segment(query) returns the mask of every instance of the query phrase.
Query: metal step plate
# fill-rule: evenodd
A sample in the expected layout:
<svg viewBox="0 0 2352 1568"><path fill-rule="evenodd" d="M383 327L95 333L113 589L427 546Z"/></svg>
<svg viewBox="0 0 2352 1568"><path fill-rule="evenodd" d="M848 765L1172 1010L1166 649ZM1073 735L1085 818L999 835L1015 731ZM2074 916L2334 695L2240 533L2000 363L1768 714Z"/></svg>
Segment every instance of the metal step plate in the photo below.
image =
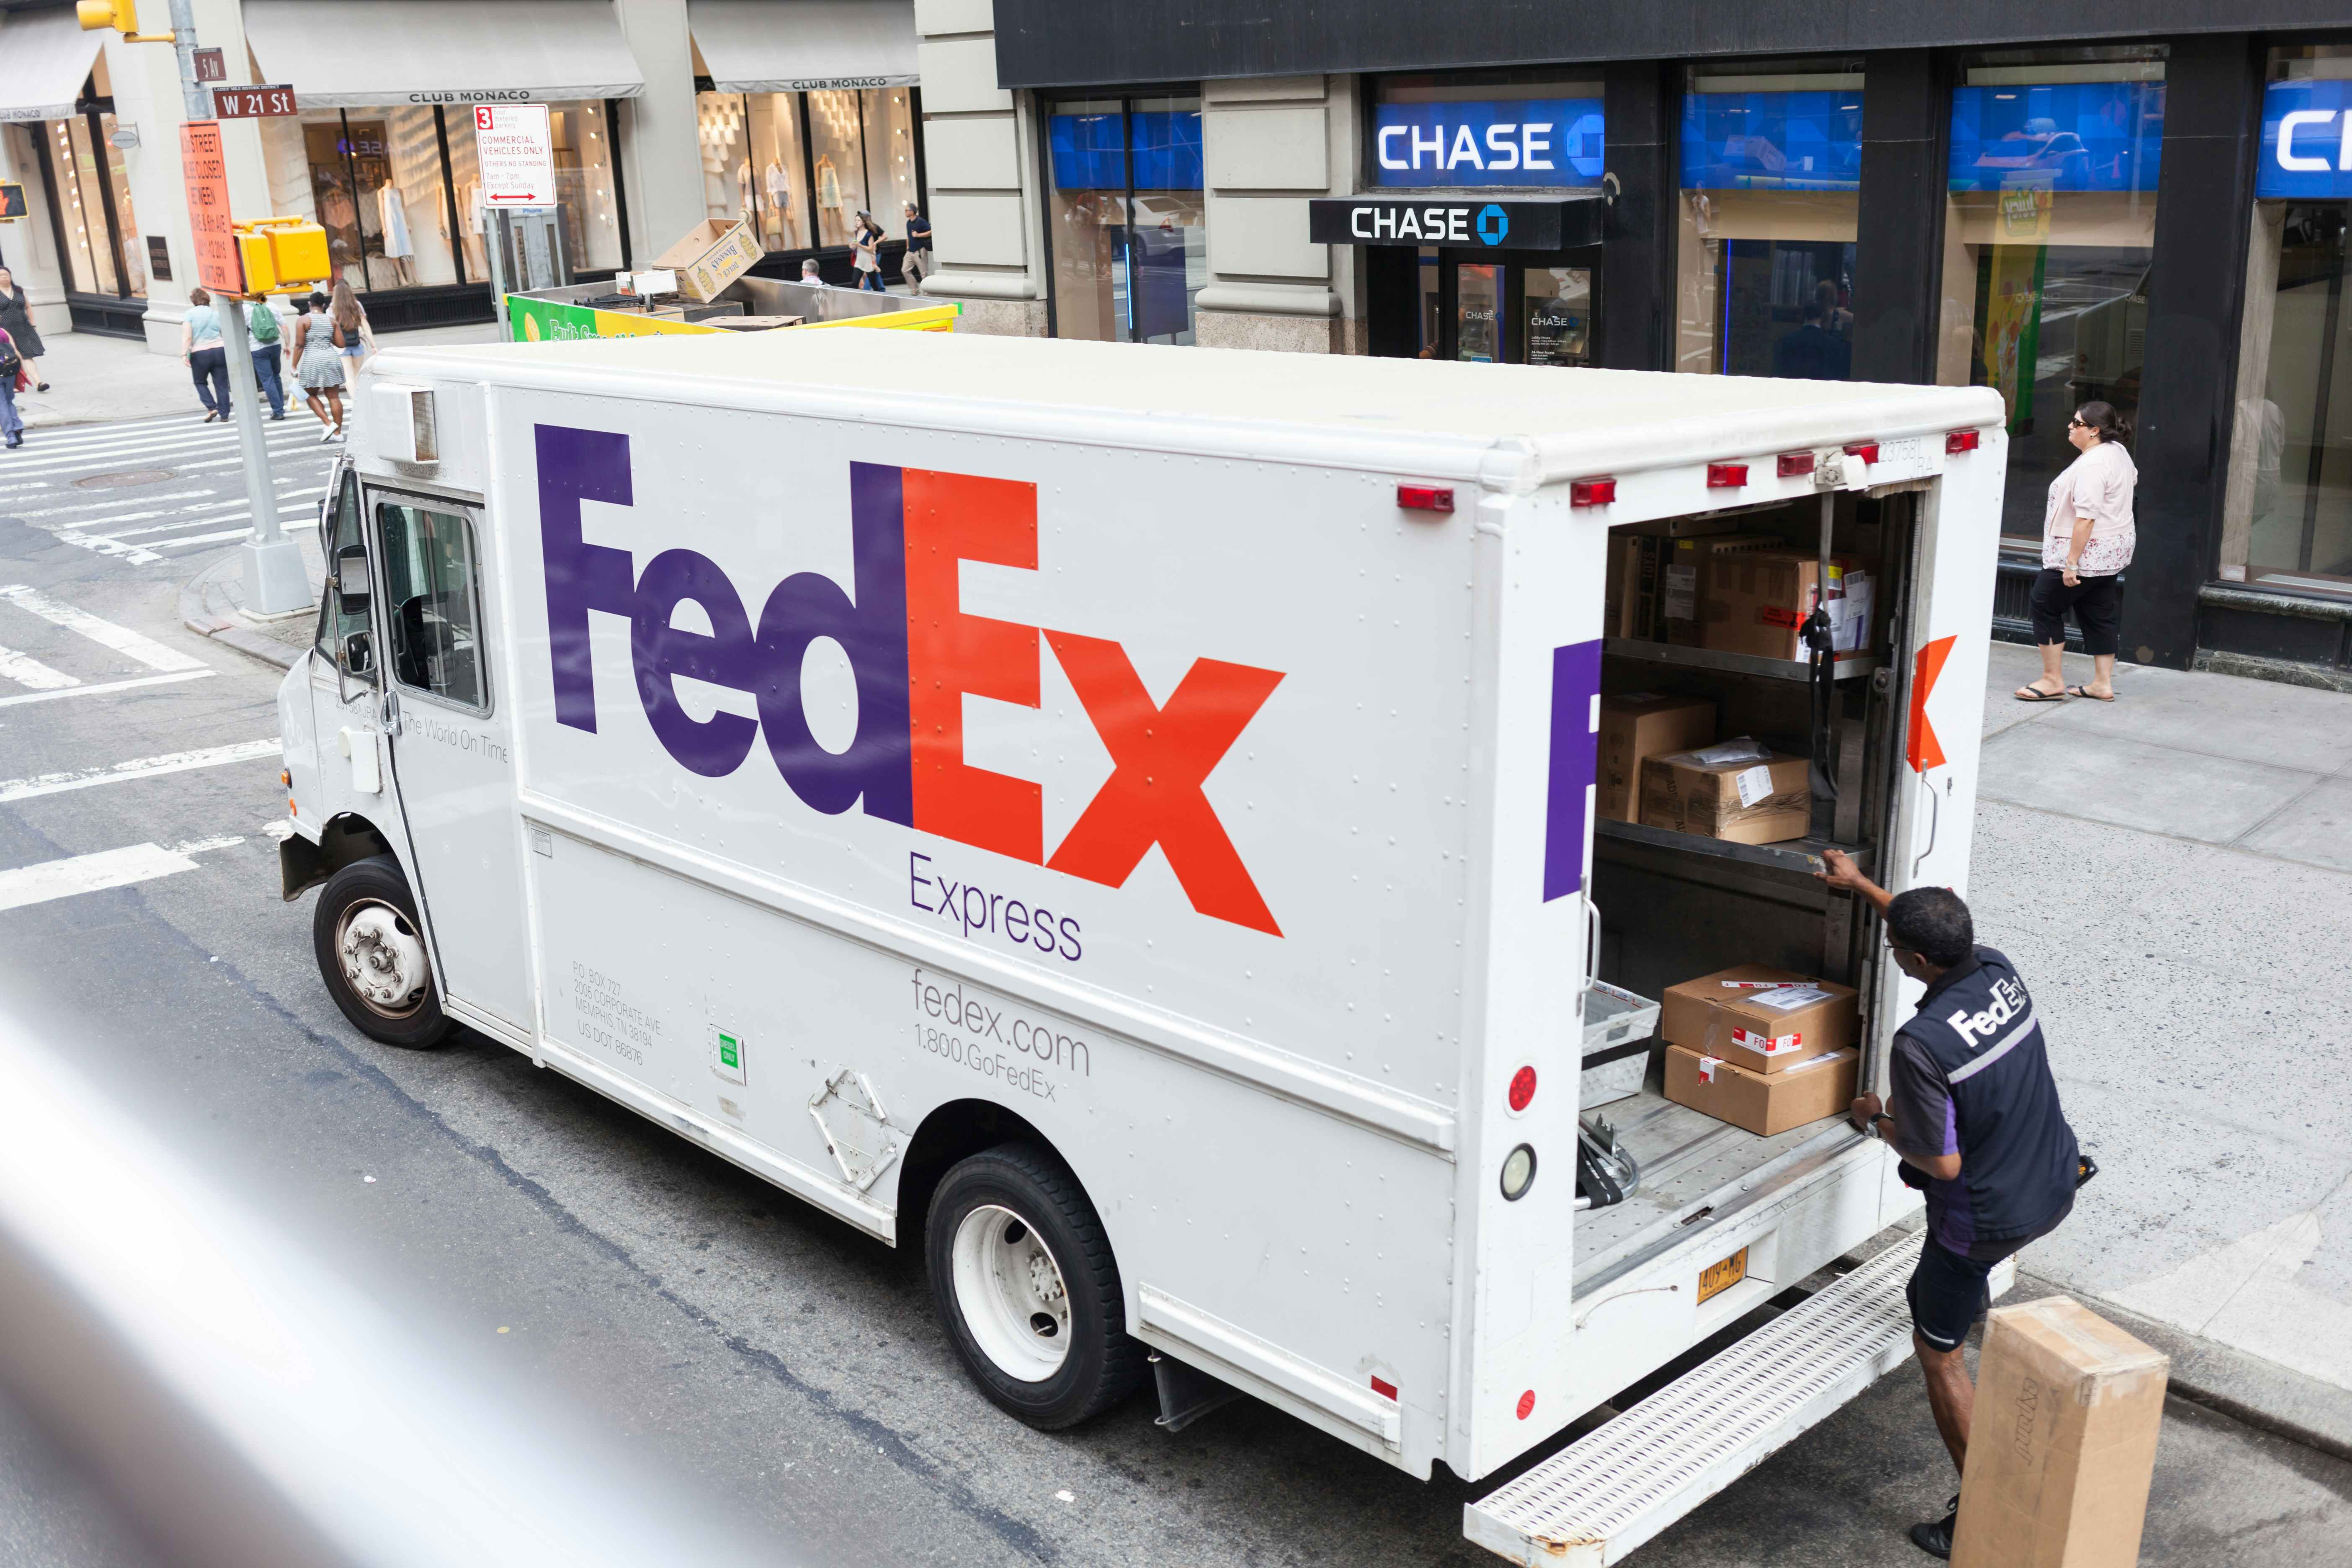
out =
<svg viewBox="0 0 2352 1568"><path fill-rule="evenodd" d="M1913 1353L1905 1286L1921 1248L1916 1238L1898 1244L1544 1462L1464 1510L1465 1538L1515 1563L1549 1568L1594 1568L1613 1564L1854 1397Z"/></svg>

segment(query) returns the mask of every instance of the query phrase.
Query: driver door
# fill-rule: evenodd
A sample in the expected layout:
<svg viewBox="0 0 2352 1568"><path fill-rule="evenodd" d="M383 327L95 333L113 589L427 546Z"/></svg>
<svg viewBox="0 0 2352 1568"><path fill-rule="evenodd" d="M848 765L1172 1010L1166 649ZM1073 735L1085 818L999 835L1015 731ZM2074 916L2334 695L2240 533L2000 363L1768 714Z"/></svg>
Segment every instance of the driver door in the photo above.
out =
<svg viewBox="0 0 2352 1568"><path fill-rule="evenodd" d="M385 786L383 700L376 632L371 623L371 570L358 479L347 462L340 467L320 516L326 570L315 656L309 663L313 731L323 822L349 813L368 819L394 845L402 842L396 801Z"/></svg>

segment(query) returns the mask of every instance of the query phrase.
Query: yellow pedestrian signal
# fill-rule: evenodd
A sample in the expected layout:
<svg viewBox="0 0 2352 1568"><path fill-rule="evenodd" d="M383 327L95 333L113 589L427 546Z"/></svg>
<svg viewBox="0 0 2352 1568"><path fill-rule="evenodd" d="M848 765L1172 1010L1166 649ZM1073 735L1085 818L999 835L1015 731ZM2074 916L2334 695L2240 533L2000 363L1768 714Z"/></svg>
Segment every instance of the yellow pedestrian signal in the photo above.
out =
<svg viewBox="0 0 2352 1568"><path fill-rule="evenodd" d="M331 279L334 277L325 229L312 220L292 217L273 217L234 225L248 296L296 291Z"/></svg>
<svg viewBox="0 0 2352 1568"><path fill-rule="evenodd" d="M77 10L80 27L84 30L113 29L127 35L136 34L139 29L136 0L78 0Z"/></svg>

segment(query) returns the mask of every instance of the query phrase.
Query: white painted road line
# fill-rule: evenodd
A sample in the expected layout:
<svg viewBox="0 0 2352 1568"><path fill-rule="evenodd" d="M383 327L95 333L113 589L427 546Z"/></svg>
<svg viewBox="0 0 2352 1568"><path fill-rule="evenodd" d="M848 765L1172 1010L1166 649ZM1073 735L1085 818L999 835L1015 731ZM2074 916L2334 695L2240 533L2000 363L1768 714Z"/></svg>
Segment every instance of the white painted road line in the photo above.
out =
<svg viewBox="0 0 2352 1568"><path fill-rule="evenodd" d="M79 772L47 774L0 783L0 804L93 787L278 755L281 742L275 738L202 750L168 753Z"/></svg>
<svg viewBox="0 0 2352 1568"><path fill-rule="evenodd" d="M131 689L182 682L212 677L219 673L209 668L169 673L91 684L72 684L59 689L33 691L11 696L0 696L0 708L68 698L98 695Z"/></svg>
<svg viewBox="0 0 2352 1568"><path fill-rule="evenodd" d="M81 469L96 470L144 464L169 468L180 475L193 468L241 461L233 440L162 442L126 449L53 450L29 439L22 450L29 456L10 458L5 470L13 476L69 472ZM316 436L298 433L283 433L266 443L273 455L287 455L318 443ZM216 451L231 454L216 461L202 461ZM184 463L182 458L201 459Z"/></svg>
<svg viewBox="0 0 2352 1568"><path fill-rule="evenodd" d="M203 661L166 647L135 632L102 619L22 585L0 586L0 598L26 609L47 620L98 642L157 670L169 671L207 668Z"/></svg>
<svg viewBox="0 0 2352 1568"><path fill-rule="evenodd" d="M110 504L120 505L122 498L92 498L69 506L53 507L37 510L17 511L10 514L22 521L101 510ZM195 490L152 496L142 495L133 498L140 504L195 499L216 494L211 490ZM134 521L140 518L169 515L168 510L152 510L121 519L101 521Z"/></svg>
<svg viewBox="0 0 2352 1568"><path fill-rule="evenodd" d="M52 537L59 542L84 548L103 555L120 558L131 564L150 563L164 558L143 547L118 543L111 539L91 535L76 531L60 529L54 531Z"/></svg>
<svg viewBox="0 0 2352 1568"><path fill-rule="evenodd" d="M5 647L0 647L0 676L38 691L57 690L79 686L78 679L49 668L26 655Z"/></svg>
<svg viewBox="0 0 2352 1568"><path fill-rule="evenodd" d="M198 868L193 854L243 843L240 837L219 837L166 847L149 843L37 864L0 872L0 911L85 893L131 885Z"/></svg>
<svg viewBox="0 0 2352 1568"><path fill-rule="evenodd" d="M170 531L176 528L247 520L251 514L247 511L233 516L184 516L177 522L117 531L96 536L112 540L135 538ZM310 501L282 505L279 509L281 515L306 514L316 511L317 502ZM219 503L219 507L244 507L248 503L239 500ZM209 509L184 509L188 513L203 510L219 510L215 507Z"/></svg>

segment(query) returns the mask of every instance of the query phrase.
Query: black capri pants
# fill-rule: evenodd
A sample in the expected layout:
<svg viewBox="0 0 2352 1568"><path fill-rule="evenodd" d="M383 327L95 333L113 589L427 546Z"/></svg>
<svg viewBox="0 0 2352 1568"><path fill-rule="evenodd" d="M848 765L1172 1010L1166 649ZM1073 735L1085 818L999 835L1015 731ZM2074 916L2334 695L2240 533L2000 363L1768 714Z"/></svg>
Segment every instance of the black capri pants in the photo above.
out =
<svg viewBox="0 0 2352 1568"><path fill-rule="evenodd" d="M2082 632L2084 653L2095 656L2115 656L2118 653L2121 600L2120 575L2082 576L2077 586L2066 587L2062 569L2046 567L2038 575L2031 593L2030 606L2035 642L2045 647L2064 643L2066 613L2071 609Z"/></svg>

